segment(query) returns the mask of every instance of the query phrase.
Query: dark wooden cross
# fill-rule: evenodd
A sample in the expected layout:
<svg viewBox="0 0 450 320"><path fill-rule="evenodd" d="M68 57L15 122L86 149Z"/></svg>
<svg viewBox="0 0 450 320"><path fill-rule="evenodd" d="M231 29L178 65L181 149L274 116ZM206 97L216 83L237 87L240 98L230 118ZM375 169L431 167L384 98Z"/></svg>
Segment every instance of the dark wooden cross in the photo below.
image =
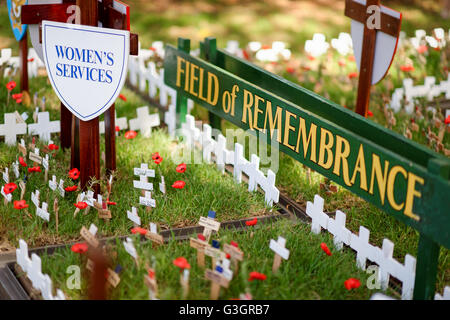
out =
<svg viewBox="0 0 450 320"><path fill-rule="evenodd" d="M361 57L359 81L358 86L358 92L356 108L357 113L366 117L368 111L370 95L376 43L376 36L377 32L382 32L390 35L394 37L398 37L400 32L401 20L384 13L380 11L380 28L378 29L368 27L367 21L371 14L367 10L369 6L376 5L380 9L380 0L366 0L366 6L352 0L346 0L345 5L345 15L353 20L360 22L364 24L364 32Z"/></svg>
<svg viewBox="0 0 450 320"><path fill-rule="evenodd" d="M98 118L88 121L82 121L77 118L61 102L61 130L60 135L61 147L66 148L71 147L71 168L80 168L81 187L84 189L91 178L100 179L100 171L99 122ZM33 24L39 24L44 20L66 23L72 14L67 12L68 7L75 4L81 9L81 24L95 26L101 21L103 27L125 30L129 30L127 16L119 12L113 8L113 0L103 0L99 2L95 0L63 0L63 4L23 5L22 10L22 23ZM116 169L115 128L115 106L114 104L104 113L105 125L105 164L108 175ZM138 55L138 36L130 33L130 55ZM96 195L101 191L98 184L93 187Z"/></svg>

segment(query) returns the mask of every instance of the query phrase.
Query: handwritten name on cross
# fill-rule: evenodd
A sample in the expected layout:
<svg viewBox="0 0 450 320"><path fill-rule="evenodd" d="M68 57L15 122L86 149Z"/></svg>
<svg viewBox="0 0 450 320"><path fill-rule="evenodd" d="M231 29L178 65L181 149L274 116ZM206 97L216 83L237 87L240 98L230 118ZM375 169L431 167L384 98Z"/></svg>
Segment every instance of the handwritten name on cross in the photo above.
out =
<svg viewBox="0 0 450 320"><path fill-rule="evenodd" d="M392 53L381 46L377 43L380 38L377 33L382 33L398 39L400 33L401 21L401 14L396 16L389 13L393 10L380 5L380 0L366 0L364 5L362 1L346 0L345 5L345 15L355 21L362 23L364 26L362 43L357 42L353 39L355 51L361 45L361 58L359 72L360 70L358 89L358 95L356 108L356 112L366 117L368 109L370 96L370 89L372 84L375 61L376 50L378 49L380 53L392 55L392 57L388 57L387 63L382 63L382 65L378 66L383 73L389 68L391 59L395 53L395 47Z"/></svg>
<svg viewBox="0 0 450 320"><path fill-rule="evenodd" d="M134 175L136 175L140 176L140 180L138 181L134 180L133 183L134 188L146 190L153 190L153 184L148 182L147 178L150 177L155 177L155 171L151 169L148 169L148 164L144 163L142 163L140 167L141 168L134 168Z"/></svg>
<svg viewBox="0 0 450 320"><path fill-rule="evenodd" d="M208 211L208 217L201 217L199 223L199 225L204 227L203 235L205 236L207 242L209 242L209 241L212 231L218 231L220 227L220 222L216 221L215 222L216 212L212 211Z"/></svg>
<svg viewBox="0 0 450 320"><path fill-rule="evenodd" d="M149 207L156 207L156 200L151 198L151 192L149 191L145 191L145 196L143 197L140 196L139 199L139 204Z"/></svg>

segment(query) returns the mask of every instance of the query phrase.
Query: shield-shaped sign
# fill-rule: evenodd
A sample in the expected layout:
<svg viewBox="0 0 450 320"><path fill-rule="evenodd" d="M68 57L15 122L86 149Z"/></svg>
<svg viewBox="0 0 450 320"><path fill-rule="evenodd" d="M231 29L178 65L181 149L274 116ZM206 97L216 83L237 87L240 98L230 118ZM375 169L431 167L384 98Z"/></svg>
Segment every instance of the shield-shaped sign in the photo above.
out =
<svg viewBox="0 0 450 320"><path fill-rule="evenodd" d="M18 42L22 39L26 32L27 26L26 24L22 25L21 20L21 6L27 4L27 0L7 0L7 3L8 13L12 29L15 37Z"/></svg>
<svg viewBox="0 0 450 320"><path fill-rule="evenodd" d="M111 29L47 21L42 21L42 41L44 61L50 81L55 92L61 101L80 120L87 121L99 116L111 106L118 96L126 78L129 52L129 31Z"/></svg>
<svg viewBox="0 0 450 320"><path fill-rule="evenodd" d="M385 77L391 65L397 49L399 35L395 37L380 31L376 33L376 40L372 80L372 85L376 84ZM364 23L351 19L351 34L356 62L359 72L361 61L362 50L364 31ZM397 19L401 19L401 13L381 5L380 8L381 13L384 13ZM353 0L361 4L366 5L366 0Z"/></svg>

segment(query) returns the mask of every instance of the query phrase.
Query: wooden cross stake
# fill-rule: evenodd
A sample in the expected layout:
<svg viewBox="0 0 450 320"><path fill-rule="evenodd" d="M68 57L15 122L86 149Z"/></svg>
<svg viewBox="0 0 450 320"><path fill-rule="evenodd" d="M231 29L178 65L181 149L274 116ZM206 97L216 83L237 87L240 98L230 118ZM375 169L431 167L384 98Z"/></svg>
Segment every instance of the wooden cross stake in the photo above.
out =
<svg viewBox="0 0 450 320"><path fill-rule="evenodd" d="M361 57L359 81L358 86L358 94L356 108L357 113L366 117L368 111L374 63L375 55L377 33L381 32L398 38L400 32L401 20L401 14L399 19L385 13L381 9L380 0L366 0L366 5L362 5L362 4L353 0L346 0L345 7L345 15L353 20L360 22L364 24L364 30ZM380 14L380 25L376 28L369 24L369 18L375 13L369 9L372 6L377 6ZM383 50L383 48L379 48L379 50Z"/></svg>

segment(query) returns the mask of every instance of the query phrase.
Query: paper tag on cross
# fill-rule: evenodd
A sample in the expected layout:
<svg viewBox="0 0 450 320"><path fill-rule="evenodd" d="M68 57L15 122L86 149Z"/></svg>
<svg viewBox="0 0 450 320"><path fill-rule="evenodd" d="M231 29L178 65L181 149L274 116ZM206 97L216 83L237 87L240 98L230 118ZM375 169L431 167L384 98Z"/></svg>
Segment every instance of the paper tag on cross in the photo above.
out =
<svg viewBox="0 0 450 320"><path fill-rule="evenodd" d="M2 173L3 179L7 185L9 182L9 169L7 167L3 170L6 170Z"/></svg>
<svg viewBox="0 0 450 320"><path fill-rule="evenodd" d="M88 244L95 248L97 248L99 244L99 242L91 232L83 226L80 232L80 234L85 241L89 243Z"/></svg>

